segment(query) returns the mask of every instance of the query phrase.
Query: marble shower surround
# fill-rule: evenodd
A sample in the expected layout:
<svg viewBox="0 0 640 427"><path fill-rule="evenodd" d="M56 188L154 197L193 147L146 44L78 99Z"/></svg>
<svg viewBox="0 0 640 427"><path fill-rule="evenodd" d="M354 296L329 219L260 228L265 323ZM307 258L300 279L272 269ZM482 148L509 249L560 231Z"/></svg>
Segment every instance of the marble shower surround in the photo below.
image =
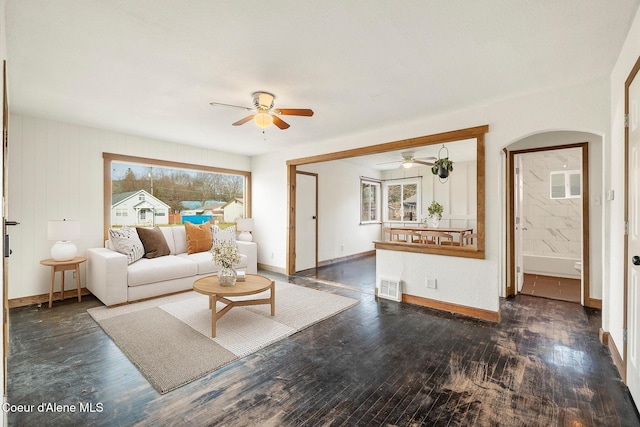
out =
<svg viewBox="0 0 640 427"><path fill-rule="evenodd" d="M522 165L524 177L523 220L524 226L523 249L524 253L573 255L577 258L581 257L582 244L581 240L582 236L581 223L582 198L562 199L550 199L550 173L556 171L572 171L581 169L581 150L577 148L529 153L522 155Z"/></svg>

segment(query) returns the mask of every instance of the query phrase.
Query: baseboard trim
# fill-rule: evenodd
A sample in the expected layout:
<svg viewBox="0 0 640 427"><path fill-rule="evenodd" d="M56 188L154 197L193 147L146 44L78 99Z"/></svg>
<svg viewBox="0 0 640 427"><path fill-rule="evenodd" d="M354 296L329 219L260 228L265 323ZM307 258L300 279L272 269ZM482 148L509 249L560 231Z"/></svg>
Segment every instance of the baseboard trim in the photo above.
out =
<svg viewBox="0 0 640 427"><path fill-rule="evenodd" d="M430 299L422 297L404 294L401 301L408 303L427 307L443 311L445 311L497 323L500 321L500 313L492 311L466 306Z"/></svg>
<svg viewBox="0 0 640 427"><path fill-rule="evenodd" d="M285 275L287 275L286 270L285 268L282 268L265 264L258 263L257 265L257 269L260 270L264 270L272 272L279 273Z"/></svg>
<svg viewBox="0 0 640 427"><path fill-rule="evenodd" d="M45 303L49 303L49 294L44 294L17 298L8 300L8 304L9 308L13 308L26 306ZM77 300L77 289L69 289L65 291L65 300L73 298ZM60 301L60 291L53 292L53 301ZM91 295L90 291L85 288L81 288L81 296Z"/></svg>
<svg viewBox="0 0 640 427"><path fill-rule="evenodd" d="M376 255L376 250L368 251L351 255L333 259L318 262L318 267L322 267L342 262L356 259Z"/></svg>
<svg viewBox="0 0 640 427"><path fill-rule="evenodd" d="M602 345L608 346L608 342L610 335L609 333L600 328L599 331L599 339Z"/></svg>
<svg viewBox="0 0 640 427"><path fill-rule="evenodd" d="M617 347L613 339L610 334L605 332L607 335L607 344L611 354L612 360L618 371L623 381L626 385L626 368L625 364Z"/></svg>
<svg viewBox="0 0 640 427"><path fill-rule="evenodd" d="M602 309L602 300L598 299L588 298L585 305L588 307L593 308Z"/></svg>

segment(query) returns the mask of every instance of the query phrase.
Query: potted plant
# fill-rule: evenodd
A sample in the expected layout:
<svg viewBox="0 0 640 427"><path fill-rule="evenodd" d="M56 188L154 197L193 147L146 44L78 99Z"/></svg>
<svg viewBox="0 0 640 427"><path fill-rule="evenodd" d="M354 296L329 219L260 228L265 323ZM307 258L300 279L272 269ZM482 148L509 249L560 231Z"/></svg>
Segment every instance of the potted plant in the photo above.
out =
<svg viewBox="0 0 640 427"><path fill-rule="evenodd" d="M427 222L429 226L433 228L437 228L442 217L444 208L441 204L434 200L429 206L427 210L428 212L428 218Z"/></svg>
<svg viewBox="0 0 640 427"><path fill-rule="evenodd" d="M448 178L449 172L453 171L453 161L449 160L447 156L443 158L440 158L436 160L431 169L432 173L439 176L441 178Z"/></svg>

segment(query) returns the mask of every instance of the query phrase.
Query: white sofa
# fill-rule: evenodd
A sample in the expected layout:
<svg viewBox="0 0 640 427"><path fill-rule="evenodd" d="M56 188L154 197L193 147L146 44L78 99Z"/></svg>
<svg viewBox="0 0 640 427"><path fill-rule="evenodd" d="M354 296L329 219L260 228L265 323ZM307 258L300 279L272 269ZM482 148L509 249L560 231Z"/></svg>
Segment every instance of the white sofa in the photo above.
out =
<svg viewBox="0 0 640 427"><path fill-rule="evenodd" d="M184 225L171 227L160 227L170 249L170 255L154 258L143 258L128 265L127 256L112 249L108 240L103 248L92 248L87 250L87 270L86 287L106 305L110 306L191 289L194 281L199 278L216 274L220 267L214 263L210 251L187 254L187 239ZM257 244L252 242L236 241L242 259L236 269L251 274L257 273Z"/></svg>

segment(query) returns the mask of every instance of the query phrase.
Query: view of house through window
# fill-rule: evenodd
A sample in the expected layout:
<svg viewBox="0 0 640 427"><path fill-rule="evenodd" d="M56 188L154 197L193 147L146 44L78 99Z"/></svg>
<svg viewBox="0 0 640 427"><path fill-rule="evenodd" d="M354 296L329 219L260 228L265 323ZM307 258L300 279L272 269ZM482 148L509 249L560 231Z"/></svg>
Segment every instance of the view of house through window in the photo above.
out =
<svg viewBox="0 0 640 427"><path fill-rule="evenodd" d="M361 214L360 223L380 223L380 208L379 204L380 196L380 182L365 179L361 179Z"/></svg>
<svg viewBox="0 0 640 427"><path fill-rule="evenodd" d="M111 170L112 195L111 200L111 226L147 226L180 224L186 221L197 224L209 221L223 223L235 222L237 218L245 218L245 177L241 175L203 171L112 161Z"/></svg>
<svg viewBox="0 0 640 427"><path fill-rule="evenodd" d="M420 215L420 202L419 198L420 192L419 185L419 181L414 179L396 181L385 183L385 197L384 204L387 214L386 221L417 222Z"/></svg>

